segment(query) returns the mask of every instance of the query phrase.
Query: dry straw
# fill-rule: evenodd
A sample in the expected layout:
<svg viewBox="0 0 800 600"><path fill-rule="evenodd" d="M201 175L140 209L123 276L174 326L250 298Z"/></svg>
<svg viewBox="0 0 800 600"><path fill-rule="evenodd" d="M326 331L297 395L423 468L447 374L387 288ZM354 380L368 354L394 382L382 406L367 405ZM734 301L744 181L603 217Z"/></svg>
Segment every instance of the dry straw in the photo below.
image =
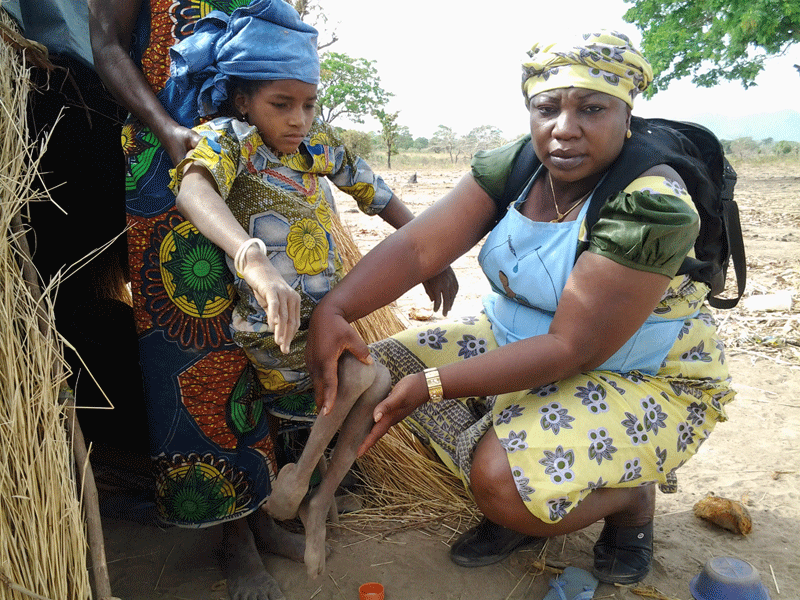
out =
<svg viewBox="0 0 800 600"><path fill-rule="evenodd" d="M365 508L347 517L347 523L357 521L360 528L387 532L400 529L436 526L445 522L460 526L476 519L476 507L463 485L410 431L402 422L394 427L365 455L358 460L358 475L363 483ZM380 309L353 324L365 341L369 343L383 339L406 328L392 306ZM341 253L345 269L351 269L361 257L359 249L344 225L335 217L333 229L334 240Z"/></svg>
<svg viewBox="0 0 800 600"><path fill-rule="evenodd" d="M72 458L71 445L65 430L65 412L57 397L65 376L62 347L53 327L53 316L50 298L55 289L50 287L40 291L29 270L27 281L22 271L26 261L26 248L20 217L29 202L43 199L34 191L38 159L44 149L28 146L25 111L29 84L28 74L18 52L7 43L4 34L0 43L0 218L4 234L0 246L0 419L0 599L49 598L55 600L87 599L91 596L86 560L87 545ZM14 31L11 20L0 9L0 25L3 31Z"/></svg>

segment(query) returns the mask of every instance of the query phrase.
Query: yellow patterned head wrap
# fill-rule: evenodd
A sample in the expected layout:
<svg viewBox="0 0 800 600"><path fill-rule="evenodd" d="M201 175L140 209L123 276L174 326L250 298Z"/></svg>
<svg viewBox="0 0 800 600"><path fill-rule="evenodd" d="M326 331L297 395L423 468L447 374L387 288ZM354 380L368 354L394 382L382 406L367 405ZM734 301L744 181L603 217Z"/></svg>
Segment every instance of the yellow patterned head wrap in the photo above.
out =
<svg viewBox="0 0 800 600"><path fill-rule="evenodd" d="M621 99L632 107L635 96L646 89L654 77L651 66L626 35L616 32L585 33L581 39L554 43L535 43L528 53L529 59L523 63L522 89L528 106L532 97L541 92L559 88L584 88L603 92Z"/></svg>

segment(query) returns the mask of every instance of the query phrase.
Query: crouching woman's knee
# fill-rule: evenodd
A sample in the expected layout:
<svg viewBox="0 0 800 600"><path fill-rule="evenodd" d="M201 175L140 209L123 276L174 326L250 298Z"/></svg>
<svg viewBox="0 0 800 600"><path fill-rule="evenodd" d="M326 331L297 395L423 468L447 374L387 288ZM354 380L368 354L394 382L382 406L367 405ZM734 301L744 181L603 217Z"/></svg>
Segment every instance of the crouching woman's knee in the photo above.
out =
<svg viewBox="0 0 800 600"><path fill-rule="evenodd" d="M500 443L493 429L489 429L475 449L470 473L471 489L480 510L491 520L500 524L505 521L504 515L509 512L509 507L522 503L513 478L505 450Z"/></svg>

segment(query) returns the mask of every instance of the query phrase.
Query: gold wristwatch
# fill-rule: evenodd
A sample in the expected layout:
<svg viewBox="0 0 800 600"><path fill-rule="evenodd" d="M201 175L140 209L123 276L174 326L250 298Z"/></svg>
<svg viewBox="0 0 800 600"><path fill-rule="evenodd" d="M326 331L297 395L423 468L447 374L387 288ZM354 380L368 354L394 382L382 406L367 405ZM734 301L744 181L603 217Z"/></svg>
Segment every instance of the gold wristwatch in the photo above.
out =
<svg viewBox="0 0 800 600"><path fill-rule="evenodd" d="M428 368L423 371L428 389L430 402L431 401L435 402L443 400L443 389L440 376L437 368Z"/></svg>

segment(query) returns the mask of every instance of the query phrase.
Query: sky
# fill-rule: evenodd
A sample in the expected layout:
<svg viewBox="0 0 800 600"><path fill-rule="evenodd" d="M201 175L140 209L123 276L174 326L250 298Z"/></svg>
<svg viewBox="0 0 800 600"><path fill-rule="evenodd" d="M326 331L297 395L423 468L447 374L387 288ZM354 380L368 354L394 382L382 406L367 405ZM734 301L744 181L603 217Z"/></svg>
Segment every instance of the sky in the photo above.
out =
<svg viewBox="0 0 800 600"><path fill-rule="evenodd" d="M531 0L405 0L396 3L379 0L318 0L328 17L327 28L334 28L339 39L329 50L375 61L383 88L394 95L387 107L390 112L399 111L398 124L407 126L414 137L429 137L443 124L462 136L477 126L490 125L500 128L509 140L527 131L527 115L520 89L521 61L535 41L605 28L624 32L638 45L642 37L636 28L621 18L631 5L620 0L553 0L546 2ZM786 56L768 59L766 70L755 80L758 85L745 90L739 82L721 84L713 88L696 88L688 78L675 83L649 100L637 97L633 114L688 120L705 113L740 116L790 109L800 111L800 77L792 65L800 62L800 45L793 46ZM369 119L360 125L336 121L336 125L364 130L379 130L378 122ZM323 25L319 24L321 44L330 39Z"/></svg>

